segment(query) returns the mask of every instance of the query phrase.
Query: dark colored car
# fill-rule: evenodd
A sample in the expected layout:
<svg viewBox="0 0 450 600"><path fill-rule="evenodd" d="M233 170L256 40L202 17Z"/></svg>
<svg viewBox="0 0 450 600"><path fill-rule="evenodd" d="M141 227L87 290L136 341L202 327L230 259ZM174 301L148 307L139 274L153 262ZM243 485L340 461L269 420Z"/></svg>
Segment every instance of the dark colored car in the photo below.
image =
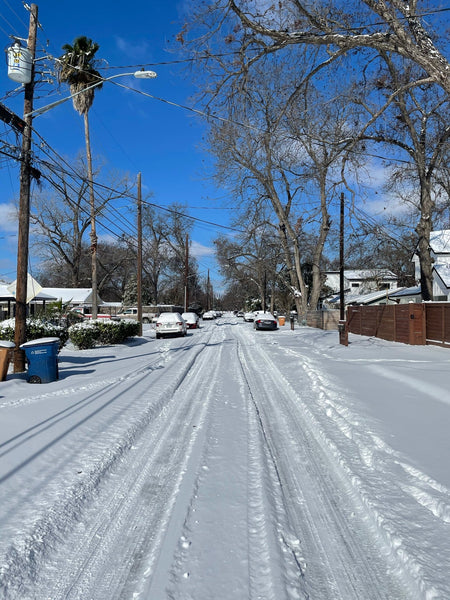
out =
<svg viewBox="0 0 450 600"><path fill-rule="evenodd" d="M276 318L270 313L260 313L255 316L254 321L254 329L259 330L265 329L270 330L274 330L278 329L278 324Z"/></svg>

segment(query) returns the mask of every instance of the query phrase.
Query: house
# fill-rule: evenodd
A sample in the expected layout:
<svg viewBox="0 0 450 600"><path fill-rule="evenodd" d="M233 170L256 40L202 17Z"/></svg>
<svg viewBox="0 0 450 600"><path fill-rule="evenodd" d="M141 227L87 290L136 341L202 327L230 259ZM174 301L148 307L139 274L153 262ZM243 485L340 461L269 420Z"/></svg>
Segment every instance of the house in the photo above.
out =
<svg viewBox="0 0 450 600"><path fill-rule="evenodd" d="M13 317L15 310L15 297L14 290L11 291L11 284L1 281L0 282L0 320ZM29 303L30 310L29 311L31 315L35 314L37 306L42 306L45 308L46 303L55 301L57 299L50 294L46 293L41 289L31 299Z"/></svg>
<svg viewBox="0 0 450 600"><path fill-rule="evenodd" d="M398 278L394 273L386 269L368 269L366 270L344 270L344 287L345 291L352 294L364 294L377 291L386 290L393 290L398 288ZM326 277L324 285L331 289L335 295L340 289L340 275L339 271L329 271L324 273Z"/></svg>
<svg viewBox="0 0 450 600"><path fill-rule="evenodd" d="M430 237L430 250L433 263L433 297L435 301L450 301L450 229L445 230L439 230L431 232ZM418 254L416 252L412 258L415 268L415 277L417 282L420 282L420 263Z"/></svg>
<svg viewBox="0 0 450 600"><path fill-rule="evenodd" d="M92 308L93 297L92 288L57 288L43 287L28 274L27 288L29 301L29 312L31 316L38 312L38 308L45 309L46 303L51 302L60 301L70 309L74 308L78 308L84 312L91 312ZM15 282L11 284L0 282L0 318L8 318L14 315L15 299ZM97 306L102 306L105 304L97 293ZM113 308L109 307L109 314Z"/></svg>
<svg viewBox="0 0 450 600"><path fill-rule="evenodd" d="M92 288L57 288L43 287L41 291L54 297L70 308L77 308L88 309L88 313L92 307L93 299L93 295ZM103 305L103 302L97 293L97 306Z"/></svg>

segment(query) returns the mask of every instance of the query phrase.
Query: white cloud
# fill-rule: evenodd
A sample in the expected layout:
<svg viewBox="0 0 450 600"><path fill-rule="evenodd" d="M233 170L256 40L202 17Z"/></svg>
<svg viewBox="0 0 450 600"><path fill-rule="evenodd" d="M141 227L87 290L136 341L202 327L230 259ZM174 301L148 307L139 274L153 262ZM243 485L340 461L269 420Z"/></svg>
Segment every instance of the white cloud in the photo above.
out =
<svg viewBox="0 0 450 600"><path fill-rule="evenodd" d="M117 48L126 56L131 57L138 57L147 56L149 51L149 46L148 42L144 41L138 42L136 40L130 41L126 39L116 35L115 40Z"/></svg>
<svg viewBox="0 0 450 600"><path fill-rule="evenodd" d="M13 233L11 232L17 233L18 222L17 215L17 209L15 205L11 203L0 203L0 230L4 232Z"/></svg>
<svg viewBox="0 0 450 600"><path fill-rule="evenodd" d="M206 246L198 242L194 241L193 240L190 247L190 251L191 255L195 257L212 256L214 255L214 248Z"/></svg>

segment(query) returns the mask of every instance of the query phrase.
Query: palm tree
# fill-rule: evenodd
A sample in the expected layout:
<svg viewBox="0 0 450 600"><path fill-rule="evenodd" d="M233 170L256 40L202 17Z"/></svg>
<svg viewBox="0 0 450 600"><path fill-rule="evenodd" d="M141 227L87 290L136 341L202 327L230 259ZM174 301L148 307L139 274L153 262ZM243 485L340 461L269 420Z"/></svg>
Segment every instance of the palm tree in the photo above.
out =
<svg viewBox="0 0 450 600"><path fill-rule="evenodd" d="M90 200L91 238L92 282L92 318L97 318L97 249L96 218L90 138L88 113L93 103L95 91L101 88L103 79L101 75L95 68L98 62L94 57L100 46L85 36L75 38L73 45L66 44L62 47L64 53L58 60L58 73L59 81L69 85L75 110L84 117L85 138Z"/></svg>

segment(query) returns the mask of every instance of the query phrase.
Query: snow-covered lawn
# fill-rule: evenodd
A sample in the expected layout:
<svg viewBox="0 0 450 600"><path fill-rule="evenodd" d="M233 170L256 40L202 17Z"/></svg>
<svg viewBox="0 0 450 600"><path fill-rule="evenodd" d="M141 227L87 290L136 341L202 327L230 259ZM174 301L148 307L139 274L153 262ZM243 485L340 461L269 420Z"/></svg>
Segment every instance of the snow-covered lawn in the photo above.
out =
<svg viewBox="0 0 450 600"><path fill-rule="evenodd" d="M59 357L60 380L46 384L28 384L24 375L10 374L0 386L0 598L9 600L112 599L155 600L347 600L448 599L450 554L450 348L405 346L351 335L349 347L339 346L337 333L299 327L293 332L287 325L276 331L256 331L241 319L224 315L181 338L157 340L149 325L142 336L124 345L80 351L65 347Z"/></svg>

